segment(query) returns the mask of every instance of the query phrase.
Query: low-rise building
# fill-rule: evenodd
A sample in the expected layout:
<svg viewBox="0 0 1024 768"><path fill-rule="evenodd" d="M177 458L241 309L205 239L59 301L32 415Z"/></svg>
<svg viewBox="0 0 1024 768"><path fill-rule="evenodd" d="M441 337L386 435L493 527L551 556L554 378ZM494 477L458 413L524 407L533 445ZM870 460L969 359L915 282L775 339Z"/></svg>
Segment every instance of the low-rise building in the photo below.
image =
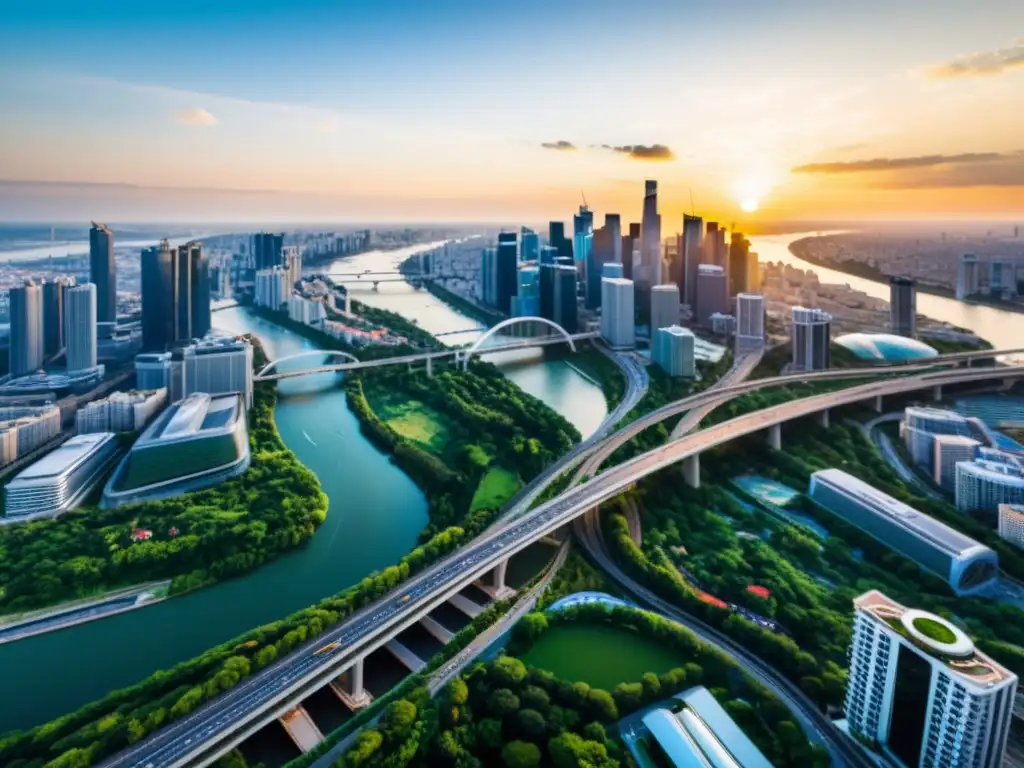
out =
<svg viewBox="0 0 1024 768"><path fill-rule="evenodd" d="M983 443L973 438L963 435L957 435L940 434L934 436L932 443L934 452L934 456L931 466L933 477L936 483L945 490L951 493L955 493L956 487L956 468L958 463L973 460Z"/></svg>
<svg viewBox="0 0 1024 768"><path fill-rule="evenodd" d="M956 464L955 496L957 508L964 512L980 512L995 513L1000 504L1024 504L1024 464L1014 456L996 449L979 448L977 458L971 461L964 461Z"/></svg>
<svg viewBox="0 0 1024 768"><path fill-rule="evenodd" d="M173 350L170 365L169 399L175 402L194 393L205 393L212 396L237 392L242 394L246 408L251 407L253 394L253 346L244 338L209 338Z"/></svg>
<svg viewBox="0 0 1024 768"><path fill-rule="evenodd" d="M144 390L170 389L171 352L161 352L159 353L139 353L135 358L136 385L138 389Z"/></svg>
<svg viewBox="0 0 1024 768"><path fill-rule="evenodd" d="M293 293L288 300L288 312L290 320L308 325L319 325L326 317L326 312L322 302L308 299L298 294Z"/></svg>
<svg viewBox="0 0 1024 768"><path fill-rule="evenodd" d="M695 337L691 330L675 325L660 328L655 331L652 350L652 360L664 370L667 375L674 377L684 377L693 378L695 374Z"/></svg>
<svg viewBox="0 0 1024 768"><path fill-rule="evenodd" d="M715 312L710 315L708 322L713 333L717 335L727 337L735 334L737 325L735 316L722 312Z"/></svg>
<svg viewBox="0 0 1024 768"><path fill-rule="evenodd" d="M853 525L947 581L957 595L969 594L986 588L998 575L998 557L992 550L945 524L882 492L861 480L841 470L833 468L812 473L808 495L812 500Z"/></svg>
<svg viewBox="0 0 1024 768"><path fill-rule="evenodd" d="M16 475L4 488L5 516L31 519L52 516L68 511L78 505L101 479L117 454L117 443L113 433L97 433L73 437Z"/></svg>
<svg viewBox="0 0 1024 768"><path fill-rule="evenodd" d="M2 463L6 464L32 451L57 436L61 429L61 412L57 405L45 405L40 407L22 406L0 407L0 432L4 433L2 454L5 459L9 455L12 447L15 454Z"/></svg>
<svg viewBox="0 0 1024 768"><path fill-rule="evenodd" d="M251 461L243 400L238 393L212 397L204 393L195 393L166 409L142 434L116 469L104 490L103 505L108 508L141 501L167 498L216 485L245 471Z"/></svg>
<svg viewBox="0 0 1024 768"><path fill-rule="evenodd" d="M76 428L79 434L103 432L119 432L141 430L167 403L167 390L116 392L106 398L88 403L76 412Z"/></svg>

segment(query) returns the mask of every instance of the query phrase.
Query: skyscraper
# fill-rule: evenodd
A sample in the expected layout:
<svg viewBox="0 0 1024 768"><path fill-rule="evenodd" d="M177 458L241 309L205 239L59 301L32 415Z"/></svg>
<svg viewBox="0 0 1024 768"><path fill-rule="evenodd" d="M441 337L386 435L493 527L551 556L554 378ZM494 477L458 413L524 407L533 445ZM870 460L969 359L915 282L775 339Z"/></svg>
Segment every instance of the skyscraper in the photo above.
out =
<svg viewBox="0 0 1024 768"><path fill-rule="evenodd" d="M43 317L42 312L42 292L39 286L31 281L26 281L24 285L10 288L9 294L10 330L9 366L11 376L15 377L35 372L42 366L44 357Z"/></svg>
<svg viewBox="0 0 1024 768"><path fill-rule="evenodd" d="M97 330L98 300L96 286L89 283L67 289L67 307L66 358L68 371L77 371L95 368L97 364Z"/></svg>
<svg viewBox="0 0 1024 768"><path fill-rule="evenodd" d="M1003 761L1014 705L1017 676L980 651L961 628L941 616L903 606L875 589L854 599L855 615L844 709L850 730L909 768L999 768Z"/></svg>
<svg viewBox="0 0 1024 768"><path fill-rule="evenodd" d="M643 270L639 272L634 272L638 282L645 283L649 286L661 282L661 222L657 202L657 180L645 180L645 195L643 204L641 238L641 259Z"/></svg>
<svg viewBox="0 0 1024 768"><path fill-rule="evenodd" d="M97 301L97 316L99 322L116 322L116 279L114 253L114 235L106 225L92 222L90 230L90 282L96 285Z"/></svg>
<svg viewBox="0 0 1024 768"><path fill-rule="evenodd" d="M680 314L680 297L678 287L673 283L654 286L651 290L650 333L652 343L656 336L657 329L678 325Z"/></svg>
<svg viewBox="0 0 1024 768"><path fill-rule="evenodd" d="M560 325L570 334L578 333L577 275L577 271L574 266L563 264L554 266L553 301L553 320Z"/></svg>
<svg viewBox="0 0 1024 768"><path fill-rule="evenodd" d="M727 284L724 270L721 266L712 264L700 264L698 268L696 292L696 305L694 309L694 316L699 325L710 327L710 319L713 314L727 314L729 306Z"/></svg>
<svg viewBox="0 0 1024 768"><path fill-rule="evenodd" d="M203 251L200 243L190 243L188 247L191 278L190 310L191 316L191 338L202 338L211 330L211 285L209 265L208 260ZM293 277L297 267L297 271L301 276L301 258L296 250L289 265Z"/></svg>
<svg viewBox="0 0 1024 768"><path fill-rule="evenodd" d="M653 332L652 341L652 360L663 369L668 376L693 378L695 374L695 337L691 330L674 325L659 328Z"/></svg>
<svg viewBox="0 0 1024 768"><path fill-rule="evenodd" d="M302 257L300 252L298 246L285 246L282 250L282 264L288 273L288 287L290 291L301 279L302 275ZM429 268L425 271L429 272Z"/></svg>
<svg viewBox="0 0 1024 768"><path fill-rule="evenodd" d="M555 286L556 264L541 263L539 270L538 284L539 316L549 320L555 321Z"/></svg>
<svg viewBox="0 0 1024 768"><path fill-rule="evenodd" d="M491 247L482 249L481 259L480 300L488 306L496 306L497 264L497 248Z"/></svg>
<svg viewBox="0 0 1024 768"><path fill-rule="evenodd" d="M168 242L164 240L160 245L144 249L141 256L142 333L143 337L143 350L147 352L162 352L170 348L174 340L175 316L175 289L173 264L174 258Z"/></svg>
<svg viewBox="0 0 1024 768"><path fill-rule="evenodd" d="M539 303L539 268L531 265L522 267L518 270L517 281L517 295L513 298L514 316L519 317L538 317L540 312Z"/></svg>
<svg viewBox="0 0 1024 768"><path fill-rule="evenodd" d="M572 257L572 240L565 237L565 229L564 222L558 221L553 221L549 223L549 245L557 249L559 257Z"/></svg>
<svg viewBox="0 0 1024 768"><path fill-rule="evenodd" d="M633 279L634 261L634 253L640 246L640 223L630 223L628 233L622 237L622 253L623 275L626 279Z"/></svg>
<svg viewBox="0 0 1024 768"><path fill-rule="evenodd" d="M251 250L253 261L253 266L255 270L267 269L282 265L283 243L283 234L277 234L261 232L252 235Z"/></svg>
<svg viewBox="0 0 1024 768"><path fill-rule="evenodd" d="M190 243L172 250L173 261L172 266L174 277L174 342L186 342L192 340L192 313L191 309L192 287L191 252L192 247L199 245Z"/></svg>
<svg viewBox="0 0 1024 768"><path fill-rule="evenodd" d="M601 335L610 347L620 349L633 347L635 343L635 315L633 282L623 278L603 278L601 282L603 295L602 300Z"/></svg>
<svg viewBox="0 0 1024 768"><path fill-rule="evenodd" d="M757 287L748 285L747 281L748 273L748 264L750 257L750 243L741 232L733 232L730 239L727 263L727 273L729 280L729 286L730 296L758 289Z"/></svg>
<svg viewBox="0 0 1024 768"><path fill-rule="evenodd" d="M765 334L764 325L764 298L761 294L747 293L739 293L736 297L737 306L736 311L737 324L736 329L736 341L738 350L763 347Z"/></svg>
<svg viewBox="0 0 1024 768"><path fill-rule="evenodd" d="M49 358L58 353L65 345L65 317L66 295L67 289L75 284L74 278L58 277L42 284L44 348L44 357Z"/></svg>
<svg viewBox="0 0 1024 768"><path fill-rule="evenodd" d="M524 226L521 229L520 260L522 261L535 262L539 261L540 253L540 246L539 235L531 229Z"/></svg>
<svg viewBox="0 0 1024 768"><path fill-rule="evenodd" d="M504 314L511 315L512 309L512 297L516 295L517 287L517 233L499 233L497 248L496 279L495 278L496 290L495 305Z"/></svg>
<svg viewBox="0 0 1024 768"><path fill-rule="evenodd" d="M587 257L585 273L586 279L585 306L589 309L596 309L602 305L602 293L601 282L604 264L613 263L616 243L621 250L621 237L617 237L610 227L606 226L595 230Z"/></svg>
<svg viewBox="0 0 1024 768"><path fill-rule="evenodd" d="M586 204L582 204L579 208L578 214L574 215L574 220L573 235L586 234L592 233L594 229L593 222L593 213ZM581 259L577 254L576 259Z"/></svg>
<svg viewBox="0 0 1024 768"><path fill-rule="evenodd" d="M687 304L692 308L696 306L696 296L698 268L702 260L703 234L703 222L701 217L684 214L683 218L682 247L680 259L682 266L683 279L680 288L683 302Z"/></svg>
<svg viewBox="0 0 1024 768"><path fill-rule="evenodd" d="M831 315L817 308L794 307L792 311L792 329L791 338L793 357L792 363L794 368L801 371L813 371L827 369L830 365L830 341Z"/></svg>
<svg viewBox="0 0 1024 768"><path fill-rule="evenodd" d="M972 254L965 254L960 257L958 265L958 270L956 290L956 299L963 300L978 292L979 284L979 264L976 256Z"/></svg>
<svg viewBox="0 0 1024 768"><path fill-rule="evenodd" d="M610 231L612 244L612 257L611 261L621 263L623 259L621 219L619 214L615 213L606 213L604 228Z"/></svg>
<svg viewBox="0 0 1024 768"><path fill-rule="evenodd" d="M916 284L912 279L905 277L891 277L890 282L890 328L894 334L911 338L916 337Z"/></svg>

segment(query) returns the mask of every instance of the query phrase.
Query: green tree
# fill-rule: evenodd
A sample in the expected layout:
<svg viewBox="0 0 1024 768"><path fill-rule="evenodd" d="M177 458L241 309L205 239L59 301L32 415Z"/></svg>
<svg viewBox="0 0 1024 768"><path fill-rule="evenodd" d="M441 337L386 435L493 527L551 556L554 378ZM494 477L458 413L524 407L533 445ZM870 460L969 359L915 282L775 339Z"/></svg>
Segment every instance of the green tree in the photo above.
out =
<svg viewBox="0 0 1024 768"><path fill-rule="evenodd" d="M545 733L547 729L547 724L542 714L534 709L520 709L516 716L516 725L519 732L524 736L531 739L541 738Z"/></svg>
<svg viewBox="0 0 1024 768"><path fill-rule="evenodd" d="M403 736L416 722L417 708L413 703L405 699L397 699L386 707L381 719L381 727L390 739Z"/></svg>
<svg viewBox="0 0 1024 768"><path fill-rule="evenodd" d="M548 752L555 768L617 768L618 763L608 757L607 750L604 744L585 739L571 732L566 732L549 740L548 745Z"/></svg>
<svg viewBox="0 0 1024 768"><path fill-rule="evenodd" d="M541 763L541 751L534 743L517 740L510 742L504 746L501 753L502 761L507 768L537 768Z"/></svg>
<svg viewBox="0 0 1024 768"><path fill-rule="evenodd" d="M522 682L526 677L526 668L522 661L513 657L506 656L502 656L493 662L490 669L490 673L495 683L500 686L509 687L515 686Z"/></svg>
<svg viewBox="0 0 1024 768"><path fill-rule="evenodd" d="M501 725L500 721L492 718L484 718L476 723L475 731L480 743L488 749L497 750L502 746L503 742Z"/></svg>
<svg viewBox="0 0 1024 768"><path fill-rule="evenodd" d="M519 699L512 691L506 688L499 688L492 691L487 701L487 705L488 711L499 718L518 710L520 704Z"/></svg>

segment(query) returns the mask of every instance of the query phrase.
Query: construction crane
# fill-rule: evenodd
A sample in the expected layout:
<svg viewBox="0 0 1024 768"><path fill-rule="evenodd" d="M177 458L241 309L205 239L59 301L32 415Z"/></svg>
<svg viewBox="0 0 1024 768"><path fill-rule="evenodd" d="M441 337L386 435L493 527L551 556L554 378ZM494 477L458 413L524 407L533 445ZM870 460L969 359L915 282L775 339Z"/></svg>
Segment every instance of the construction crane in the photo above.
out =
<svg viewBox="0 0 1024 768"><path fill-rule="evenodd" d="M584 191L581 187L581 197L583 201L583 205L582 208L588 210L589 210L588 204L584 193Z"/></svg>

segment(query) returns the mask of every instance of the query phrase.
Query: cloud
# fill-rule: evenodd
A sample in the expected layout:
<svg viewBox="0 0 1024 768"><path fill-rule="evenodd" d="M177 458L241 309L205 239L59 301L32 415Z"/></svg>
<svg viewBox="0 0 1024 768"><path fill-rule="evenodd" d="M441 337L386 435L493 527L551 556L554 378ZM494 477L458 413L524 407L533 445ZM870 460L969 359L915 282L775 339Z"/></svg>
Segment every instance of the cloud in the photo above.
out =
<svg viewBox="0 0 1024 768"><path fill-rule="evenodd" d="M217 124L217 119L208 111L202 108L196 107L179 110L175 115L177 122L185 125L198 126L213 126Z"/></svg>
<svg viewBox="0 0 1024 768"><path fill-rule="evenodd" d="M924 168L961 164L978 164L998 161L1009 156L998 153L964 153L955 155L931 155L896 158L878 158L854 161L812 163L794 167L791 172L799 174L839 174L898 170Z"/></svg>
<svg viewBox="0 0 1024 768"><path fill-rule="evenodd" d="M542 148L560 151L574 151L578 148L571 142L563 140L552 142L543 142L541 145Z"/></svg>
<svg viewBox="0 0 1024 768"><path fill-rule="evenodd" d="M927 75L934 79L949 79L982 76L994 76L1004 74L1019 69L1024 69L1024 39L1020 39L1007 47L991 51L962 56L952 60L932 66L927 71Z"/></svg>
<svg viewBox="0 0 1024 768"><path fill-rule="evenodd" d="M600 147L625 155L632 159L648 161L661 161L661 162L674 160L676 156L669 147L659 144L655 144L647 146L643 145L624 145L614 146L605 144Z"/></svg>

